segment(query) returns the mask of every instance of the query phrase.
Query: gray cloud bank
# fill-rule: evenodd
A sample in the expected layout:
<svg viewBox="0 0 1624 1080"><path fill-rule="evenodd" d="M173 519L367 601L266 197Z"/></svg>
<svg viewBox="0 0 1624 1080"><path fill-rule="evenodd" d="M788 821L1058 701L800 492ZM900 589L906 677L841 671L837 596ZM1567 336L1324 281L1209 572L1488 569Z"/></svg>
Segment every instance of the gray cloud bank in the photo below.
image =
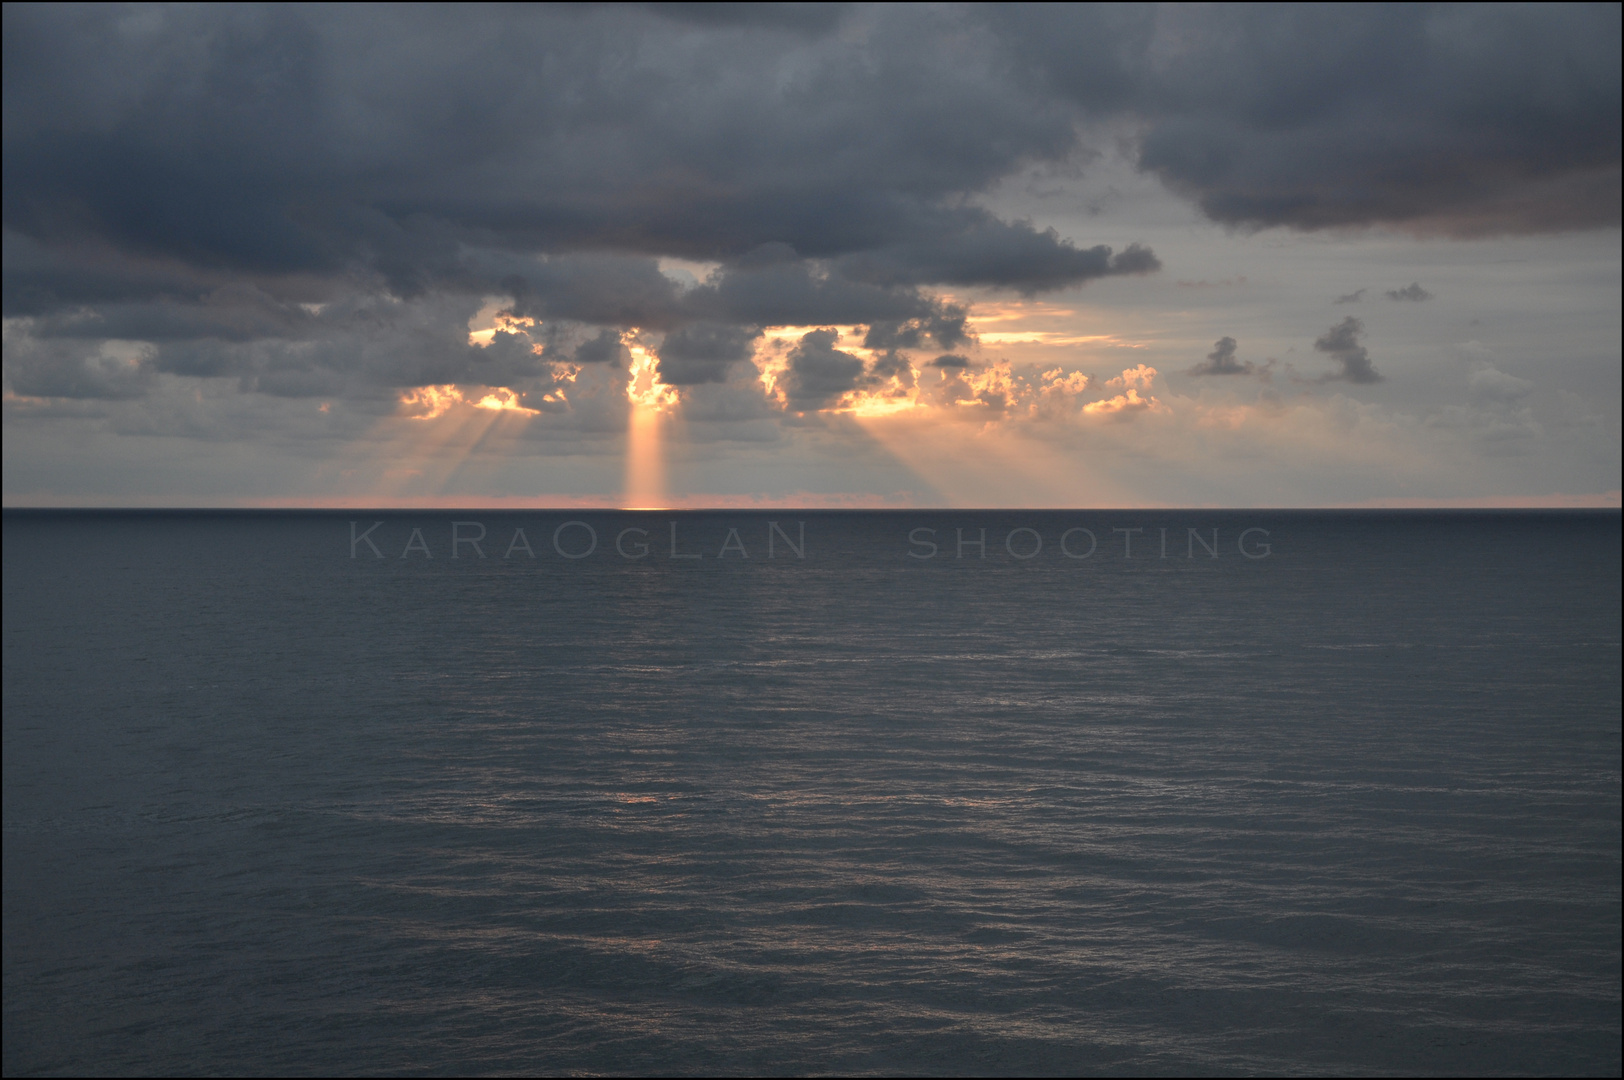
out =
<svg viewBox="0 0 1624 1080"><path fill-rule="evenodd" d="M768 325L865 325L869 349L954 348L967 341L964 309L932 298L931 286L999 287L1028 295L1160 268L1153 251L1085 244L981 209L973 197L1030 163L1075 158L1088 123L1127 122L1137 133L1139 162L1224 224L1313 228L1380 223L1453 234L1581 229L1618 223L1620 142L1618 6L1305 8L678 6L670 7L145 7L4 5L4 313L24 328L7 334L7 376L18 393L85 398L138 396L156 372L237 379L244 390L292 396L384 394L392 388L450 382L513 386L532 396L556 385L555 362L614 363L614 331L635 326L657 335L661 377L676 386L723 382ZM791 404L811 408L854 380L851 356L810 335L790 360ZM466 322L486 295L510 296L513 315L544 320L545 333L502 332L484 349L466 343ZM717 264L709 279L685 287L659 271L661 256ZM1353 383L1379 378L1356 344L1328 350ZM111 361L87 342L148 342L136 361Z"/></svg>

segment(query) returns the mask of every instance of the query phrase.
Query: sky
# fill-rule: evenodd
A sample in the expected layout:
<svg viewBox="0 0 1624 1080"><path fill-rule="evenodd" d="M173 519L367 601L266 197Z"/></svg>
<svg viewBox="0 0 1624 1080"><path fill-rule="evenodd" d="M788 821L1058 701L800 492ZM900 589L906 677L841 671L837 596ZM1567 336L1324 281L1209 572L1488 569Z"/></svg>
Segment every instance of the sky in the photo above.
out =
<svg viewBox="0 0 1624 1080"><path fill-rule="evenodd" d="M1199 6L1053 5L73 6L6 3L4 9L4 502L8 506L971 507L1619 506L1621 469L1620 5Z"/></svg>

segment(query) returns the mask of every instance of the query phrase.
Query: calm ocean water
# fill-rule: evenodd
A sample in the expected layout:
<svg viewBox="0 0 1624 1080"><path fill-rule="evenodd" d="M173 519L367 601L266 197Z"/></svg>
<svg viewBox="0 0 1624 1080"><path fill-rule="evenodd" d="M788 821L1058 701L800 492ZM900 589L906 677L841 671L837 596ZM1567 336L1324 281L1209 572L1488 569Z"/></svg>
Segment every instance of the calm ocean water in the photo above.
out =
<svg viewBox="0 0 1624 1080"><path fill-rule="evenodd" d="M597 1073L1612 1073L1620 1059L1620 515L1616 513L953 512L926 513L6 513L4 520L4 1073Z"/></svg>

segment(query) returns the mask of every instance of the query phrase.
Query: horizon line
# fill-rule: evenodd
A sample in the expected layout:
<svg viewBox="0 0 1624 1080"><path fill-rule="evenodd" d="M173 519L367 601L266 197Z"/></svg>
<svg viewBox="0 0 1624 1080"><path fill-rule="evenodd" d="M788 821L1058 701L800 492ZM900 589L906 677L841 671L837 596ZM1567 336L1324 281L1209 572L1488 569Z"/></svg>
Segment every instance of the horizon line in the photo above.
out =
<svg viewBox="0 0 1624 1080"><path fill-rule="evenodd" d="M37 496L26 500L0 499L0 510L144 511L309 510L387 512L427 511L510 512L665 512L816 511L847 510L939 512L1077 512L1230 511L1429 510L1622 509L1624 505L1619 489L1602 493L1523 496L1391 497L1351 502L1298 505L1245 505L1156 503L1084 506L1070 505L948 505L874 496L822 496L780 497L710 496L681 500L665 506L626 506L614 500L586 496L486 497L466 498L443 496L376 502L355 498L292 498L228 499L197 502L174 500L120 501L86 501Z"/></svg>

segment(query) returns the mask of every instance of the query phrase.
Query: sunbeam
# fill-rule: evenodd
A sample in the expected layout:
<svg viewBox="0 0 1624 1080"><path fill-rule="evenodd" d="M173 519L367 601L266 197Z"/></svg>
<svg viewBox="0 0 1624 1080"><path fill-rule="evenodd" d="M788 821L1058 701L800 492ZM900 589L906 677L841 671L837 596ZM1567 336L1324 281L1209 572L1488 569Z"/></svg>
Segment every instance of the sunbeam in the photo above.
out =
<svg viewBox="0 0 1624 1080"><path fill-rule="evenodd" d="M633 344L628 346L632 359L626 393L631 404L629 409L623 506L628 509L660 509L668 499L665 483L665 464L661 435L666 412L677 401L676 390L660 382L656 365L657 359L640 345Z"/></svg>

